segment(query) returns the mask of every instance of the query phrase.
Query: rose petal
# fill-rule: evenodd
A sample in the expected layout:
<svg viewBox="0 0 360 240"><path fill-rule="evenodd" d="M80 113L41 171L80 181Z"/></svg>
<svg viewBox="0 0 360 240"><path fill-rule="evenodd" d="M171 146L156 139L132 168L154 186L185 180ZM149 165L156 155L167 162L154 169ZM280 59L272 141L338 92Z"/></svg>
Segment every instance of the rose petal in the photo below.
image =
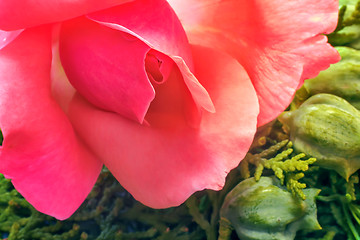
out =
<svg viewBox="0 0 360 240"><path fill-rule="evenodd" d="M6 46L14 40L23 30L11 31L4 31L0 30L0 50Z"/></svg>
<svg viewBox="0 0 360 240"><path fill-rule="evenodd" d="M180 204L194 192L206 188L218 190L223 186L226 174L239 163L246 153L252 141L256 128L256 120L258 112L258 104L256 95L250 80L242 67L233 59L227 55L209 49L194 47L193 51L196 74L201 83L208 91L217 110L215 114L204 112L200 127L195 130L179 120L177 128L160 128L145 126L129 121L113 113L102 111L93 107L80 97L74 99L69 109L70 118L74 126L85 141L104 161L106 165L124 187L140 201L152 207L159 208L174 206Z"/></svg>
<svg viewBox="0 0 360 240"><path fill-rule="evenodd" d="M1 96L0 103L0 126L4 136L4 141L0 151L0 170L7 178L11 178L14 186L35 208L42 212L53 216L59 219L64 219L70 216L82 203L90 191L96 180L102 165L84 146L77 138L70 123L60 108L52 98L50 91L51 39L51 29L40 28L42 29L29 29L20 34L17 39L0 51L0 92Z"/></svg>
<svg viewBox="0 0 360 240"><path fill-rule="evenodd" d="M144 65L146 55L150 48L146 44L129 34L106 27L87 19L80 18L63 24L60 37L60 58L65 71L72 85L85 97L93 104L101 108L118 113L129 118L142 123L144 117L151 102L155 96L154 90L147 76Z"/></svg>
<svg viewBox="0 0 360 240"><path fill-rule="evenodd" d="M328 33L334 30L337 24L338 0L324 0L314 1L310 0L298 1L279 0L275 2L271 0L258 0L254 1L238 0L221 1L217 0L167 0L178 15L185 28L191 43L215 48L225 51L238 59L247 71L254 85L259 97L260 105L259 126L273 119L287 107L291 100L294 93L304 78L315 76L320 70L324 70L332 63L339 61L339 54L319 34Z"/></svg>
<svg viewBox="0 0 360 240"><path fill-rule="evenodd" d="M166 0L139 0L87 15L89 19L99 22L110 27L116 28L120 30L126 31L142 40L152 48L171 56L178 56L182 57L191 70L193 67L190 47L186 35L180 22L174 11L169 5Z"/></svg>
<svg viewBox="0 0 360 240"><path fill-rule="evenodd" d="M13 30L22 29L38 25L66 20L92 12L129 2L134 0L70 0L72 1L64 0L18 0L14 1L4 0L0 0L0 29L5 30Z"/></svg>
<svg viewBox="0 0 360 240"><path fill-rule="evenodd" d="M319 69L322 70L329 68L329 63L334 63L335 58L337 62L340 58L340 55L338 60L334 57L339 55L336 49L331 47L327 42L327 36L320 35L309 39L303 42L303 45L292 51L299 56L303 57L307 64L304 67L303 73L301 78L302 80L316 77L319 73ZM304 83L301 80L299 88ZM328 54L323 54L327 52ZM334 54L330 54L331 52Z"/></svg>

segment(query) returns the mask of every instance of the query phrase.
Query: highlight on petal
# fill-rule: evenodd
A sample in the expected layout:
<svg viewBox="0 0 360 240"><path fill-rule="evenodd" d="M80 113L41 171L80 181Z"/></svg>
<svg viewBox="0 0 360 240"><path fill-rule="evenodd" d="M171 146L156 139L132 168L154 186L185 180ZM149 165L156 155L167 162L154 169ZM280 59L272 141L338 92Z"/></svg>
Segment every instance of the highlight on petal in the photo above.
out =
<svg viewBox="0 0 360 240"><path fill-rule="evenodd" d="M50 91L51 41L51 30L46 27L29 29L20 34L13 42L0 51L0 110L0 127L4 137L3 144L0 148L0 173L11 179L14 186L37 210L60 219L68 218L82 203L92 188L101 170L102 165L77 137L69 121L52 97Z"/></svg>
<svg viewBox="0 0 360 240"><path fill-rule="evenodd" d="M23 30L11 31L4 31L0 30L0 50L6 46L14 40Z"/></svg>
<svg viewBox="0 0 360 240"><path fill-rule="evenodd" d="M258 103L255 91L249 78L243 68L233 59L227 55L210 49L194 46L193 51L195 67L195 74L201 83L208 91L216 109L216 113L203 112L202 120L198 128L191 128L186 122L178 119L174 128L166 128L141 125L135 122L129 121L119 115L95 108L89 104L79 95L74 99L69 108L69 116L73 125L79 134L97 155L101 156L105 164L119 181L136 199L149 206L157 208L161 208L179 205L189 197L194 192L206 188L218 190L223 186L226 175L232 168L236 167L248 150L256 130L256 121L258 113ZM170 96L168 105L169 109L173 103ZM165 98L162 104L167 105ZM151 108L148 114L152 114Z"/></svg>
<svg viewBox="0 0 360 240"><path fill-rule="evenodd" d="M190 43L211 47L224 51L236 58L244 67L248 73L255 87L259 98L260 106L259 125L263 125L273 119L286 108L291 101L295 91L303 82L304 78L313 77L333 63L339 61L339 54L326 41L326 37L320 34L329 33L335 29L337 23L338 9L338 0L324 0L314 1L310 0L298 1L279 0L275 2L271 0L257 0L253 1L239 0L220 1L216 0L168 0L183 24L188 35Z"/></svg>
<svg viewBox="0 0 360 240"><path fill-rule="evenodd" d="M89 13L121 4L132 1L134 0L70 0L72 1L64 0L18 0L14 1L4 0L0 0L0 29L5 30L13 30L22 29L39 25L66 20Z"/></svg>
<svg viewBox="0 0 360 240"><path fill-rule="evenodd" d="M50 73L51 83L51 92L54 99L59 105L62 110L67 114L68 107L71 100L76 92L76 90L71 84L68 79L61 63L59 51L59 41L53 40L52 52L51 75Z"/></svg>

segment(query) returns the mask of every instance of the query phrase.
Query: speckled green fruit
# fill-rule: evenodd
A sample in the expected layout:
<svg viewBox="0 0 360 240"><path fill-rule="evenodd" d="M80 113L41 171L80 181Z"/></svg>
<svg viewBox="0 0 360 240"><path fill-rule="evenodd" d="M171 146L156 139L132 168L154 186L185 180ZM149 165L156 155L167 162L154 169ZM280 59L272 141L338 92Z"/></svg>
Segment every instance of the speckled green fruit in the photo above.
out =
<svg viewBox="0 0 360 240"><path fill-rule="evenodd" d="M360 168L360 112L348 102L341 98L330 94L317 94L305 101L297 110L283 113L278 119L287 127L290 134L290 138L294 145L295 151L303 152L317 159L316 163L322 167L337 171L340 175L346 179L352 174Z"/></svg>
<svg viewBox="0 0 360 240"><path fill-rule="evenodd" d="M315 197L320 191L316 189L305 189L304 193L307 197L307 200L303 201L293 196L287 189L282 186L277 178L267 177L261 177L258 182L253 178L248 178L237 185L226 197L220 213L221 217L228 219L236 231L240 239L245 240L254 240L258 239L265 240L289 240L294 239L296 232L300 229L310 229L315 230L320 228L316 215Z"/></svg>

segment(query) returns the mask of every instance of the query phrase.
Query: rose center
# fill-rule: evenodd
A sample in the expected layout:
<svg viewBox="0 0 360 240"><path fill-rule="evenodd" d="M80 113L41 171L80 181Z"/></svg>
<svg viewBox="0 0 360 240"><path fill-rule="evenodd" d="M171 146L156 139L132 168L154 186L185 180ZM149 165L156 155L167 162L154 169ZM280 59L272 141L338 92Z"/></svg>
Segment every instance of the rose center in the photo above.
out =
<svg viewBox="0 0 360 240"><path fill-rule="evenodd" d="M145 119L151 126L162 127L172 127L170 128L180 127L185 125L188 126L197 127L200 122L201 118L200 110L197 107L192 97L190 92L185 83L182 75L178 67L170 57L155 50L149 50L145 59L145 69L149 79L150 80L155 91L155 98L151 103L146 115Z"/></svg>

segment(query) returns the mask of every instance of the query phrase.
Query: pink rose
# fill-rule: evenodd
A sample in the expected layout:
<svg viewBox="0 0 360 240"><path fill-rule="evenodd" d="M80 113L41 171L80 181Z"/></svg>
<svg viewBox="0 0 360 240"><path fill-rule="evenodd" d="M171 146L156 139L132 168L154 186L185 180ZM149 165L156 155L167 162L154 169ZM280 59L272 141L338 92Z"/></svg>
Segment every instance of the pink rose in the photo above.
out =
<svg viewBox="0 0 360 240"><path fill-rule="evenodd" d="M0 151L0 172L11 179L17 190L38 210L60 219L68 218L84 200L95 182L104 163L124 187L138 200L151 207L162 208L179 205L195 192L206 188L217 190L222 188L227 174L245 155L252 141L256 127L272 120L288 106L297 88L306 80L339 60L339 55L327 42L327 38L321 34L333 31L337 21L338 0L305 0L299 1L277 0L109 0L0 0L0 88L0 127L5 138Z"/></svg>

